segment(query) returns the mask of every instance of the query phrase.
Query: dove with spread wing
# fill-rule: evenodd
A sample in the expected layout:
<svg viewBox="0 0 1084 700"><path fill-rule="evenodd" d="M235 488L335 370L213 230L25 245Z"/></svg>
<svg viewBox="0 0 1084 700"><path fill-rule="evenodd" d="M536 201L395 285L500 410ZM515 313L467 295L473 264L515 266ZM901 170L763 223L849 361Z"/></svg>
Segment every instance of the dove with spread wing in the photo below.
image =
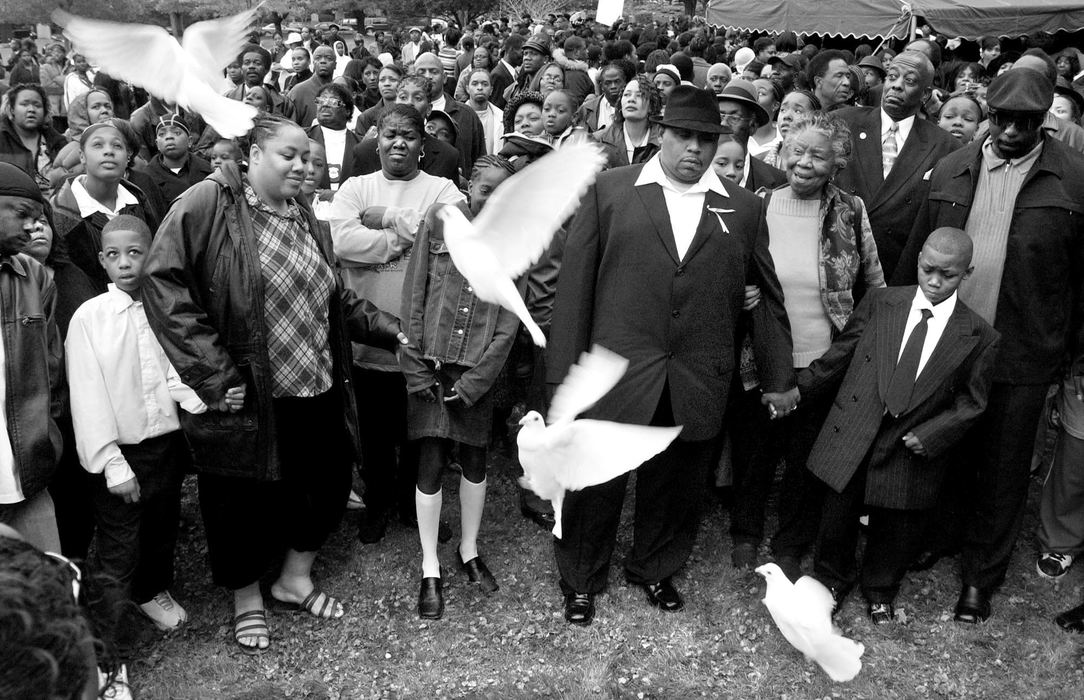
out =
<svg viewBox="0 0 1084 700"><path fill-rule="evenodd" d="M584 194L606 162L606 157L597 145L586 143L566 146L539 159L501 184L472 223L456 207L443 207L438 213L444 224L444 239L455 266L471 285L474 293L480 300L501 305L518 316L538 346L545 347L545 335L531 317L514 281L534 264L547 249L555 233L566 219L573 214Z"/></svg>
<svg viewBox="0 0 1084 700"><path fill-rule="evenodd" d="M539 412L529 411L520 422L521 429L517 438L519 458L524 471L519 483L553 504L555 519L553 535L562 537L561 514L565 492L605 483L633 469L666 449L681 431L681 427L653 427L587 419L576 420L576 416L590 408L616 385L627 369L628 360L596 344L589 352L583 353L555 393L550 406L548 427Z"/></svg>
<svg viewBox="0 0 1084 700"><path fill-rule="evenodd" d="M811 576L803 576L793 584L776 563L767 563L754 570L766 579L766 592L763 602L784 638L807 658L816 662L835 682L851 681L862 670L861 658L865 649L862 644L843 636L832 624L831 617L834 602L830 590Z"/></svg>
<svg viewBox="0 0 1084 700"><path fill-rule="evenodd" d="M256 12L256 8L228 17L195 23L187 28L180 43L162 27L142 24L110 22L79 17L58 9L52 13L53 21L64 28L64 32L78 51L112 77L140 87L171 105L177 105L198 114L223 137L232 138L244 135L252 128L257 111L251 106L217 93L216 88L222 81L223 69L235 59L244 45Z"/></svg>

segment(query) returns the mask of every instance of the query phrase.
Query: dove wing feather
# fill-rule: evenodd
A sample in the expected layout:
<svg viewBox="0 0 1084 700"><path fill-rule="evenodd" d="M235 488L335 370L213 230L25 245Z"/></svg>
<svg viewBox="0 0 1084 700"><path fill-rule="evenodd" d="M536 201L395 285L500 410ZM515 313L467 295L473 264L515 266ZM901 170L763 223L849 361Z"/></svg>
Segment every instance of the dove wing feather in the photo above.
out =
<svg viewBox="0 0 1084 700"><path fill-rule="evenodd" d="M606 482L636 468L665 449L680 433L681 427L652 427L593 420L578 420L569 424L546 428L549 439L549 456L555 468L554 476L565 489L576 490Z"/></svg>
<svg viewBox="0 0 1084 700"><path fill-rule="evenodd" d="M247 42L247 36L256 15L256 7L231 16L194 23L186 29L181 41L181 45L192 61L193 68L202 80L212 86L221 83L223 69L238 56L239 52Z"/></svg>
<svg viewBox="0 0 1084 700"><path fill-rule="evenodd" d="M554 394L548 414L548 422L552 425L572 422L577 416L590 408L614 387L627 370L628 360L613 352L599 345L594 345L589 352L582 353L578 362L571 367L565 378Z"/></svg>
<svg viewBox="0 0 1084 700"><path fill-rule="evenodd" d="M179 43L161 27L152 25L121 23L83 18L58 9L52 15L54 21L61 26L75 48L112 77L141 87L158 97L173 103L184 78L189 59Z"/></svg>
<svg viewBox="0 0 1084 700"><path fill-rule="evenodd" d="M592 142L567 146L543 157L502 183L489 198L485 206L474 221L472 236L492 250L506 275L514 279L527 270L546 250L555 232L578 207L581 198L607 161L600 148Z"/></svg>
<svg viewBox="0 0 1084 700"><path fill-rule="evenodd" d="M822 613L824 618L830 628L831 612L835 604L830 590L819 581L809 576L802 576L794 584L793 595L803 609L809 609L809 616L817 615L816 619L820 620Z"/></svg>

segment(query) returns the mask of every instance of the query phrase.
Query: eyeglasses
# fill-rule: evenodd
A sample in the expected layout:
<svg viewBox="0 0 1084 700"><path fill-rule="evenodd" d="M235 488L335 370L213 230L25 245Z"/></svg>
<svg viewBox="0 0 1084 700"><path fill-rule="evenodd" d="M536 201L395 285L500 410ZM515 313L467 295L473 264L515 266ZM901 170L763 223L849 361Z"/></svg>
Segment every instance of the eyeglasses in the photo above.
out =
<svg viewBox="0 0 1084 700"><path fill-rule="evenodd" d="M749 121L750 118L737 114L720 114L720 120L721 124L740 124Z"/></svg>
<svg viewBox="0 0 1084 700"><path fill-rule="evenodd" d="M341 100L336 98L322 97L318 97L315 102L316 105L337 108L345 108L345 103Z"/></svg>
<svg viewBox="0 0 1084 700"><path fill-rule="evenodd" d="M1002 111L991 108L988 111L988 117L991 123L1001 128L1006 128L1011 124L1015 125L1016 129L1023 132L1028 132L1037 130L1043 123L1045 119L1045 112L1026 112Z"/></svg>

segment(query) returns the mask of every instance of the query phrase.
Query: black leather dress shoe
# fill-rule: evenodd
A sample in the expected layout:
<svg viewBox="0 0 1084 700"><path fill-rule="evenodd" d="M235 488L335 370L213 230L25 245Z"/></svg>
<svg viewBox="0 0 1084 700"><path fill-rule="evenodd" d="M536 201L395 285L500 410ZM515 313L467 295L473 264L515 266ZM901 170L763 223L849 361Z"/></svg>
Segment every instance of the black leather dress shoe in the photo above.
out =
<svg viewBox="0 0 1084 700"><path fill-rule="evenodd" d="M651 584L644 584L643 587L647 595L649 602L654 606L665 612L676 612L681 611L684 607L684 602L680 594L673 585L669 577L657 583Z"/></svg>
<svg viewBox="0 0 1084 700"><path fill-rule="evenodd" d="M1060 614L1055 618L1055 622L1064 630L1079 633L1084 632L1084 603Z"/></svg>
<svg viewBox="0 0 1084 700"><path fill-rule="evenodd" d="M569 593L565 595L564 606L564 619L571 624L581 626L586 626L591 624L595 613L594 594L586 593Z"/></svg>
<svg viewBox="0 0 1084 700"><path fill-rule="evenodd" d="M547 530L551 530L555 525L555 517L552 510L539 510L550 504L546 501L541 501L536 497L530 501L522 491L520 497L520 510L522 515L533 522L541 528ZM532 501L540 501L537 503Z"/></svg>
<svg viewBox="0 0 1084 700"><path fill-rule="evenodd" d="M436 620L442 617L444 609L444 603L442 591L442 579L438 577L425 577L421 581L418 603L418 613L420 618Z"/></svg>
<svg viewBox="0 0 1084 700"><path fill-rule="evenodd" d="M973 624L984 622L989 618L991 611L990 596L982 590L976 587L965 585L962 590L955 608L954 620L958 622Z"/></svg>
<svg viewBox="0 0 1084 700"><path fill-rule="evenodd" d="M457 549L457 556L461 569L467 573L470 582L480 584L483 591L488 594L499 590L499 586L494 577L480 556L476 556L468 561L464 562L461 555Z"/></svg>
<svg viewBox="0 0 1084 700"><path fill-rule="evenodd" d="M891 624L895 619L895 612L893 603L874 603L870 602L867 607L867 614L872 624L879 625Z"/></svg>

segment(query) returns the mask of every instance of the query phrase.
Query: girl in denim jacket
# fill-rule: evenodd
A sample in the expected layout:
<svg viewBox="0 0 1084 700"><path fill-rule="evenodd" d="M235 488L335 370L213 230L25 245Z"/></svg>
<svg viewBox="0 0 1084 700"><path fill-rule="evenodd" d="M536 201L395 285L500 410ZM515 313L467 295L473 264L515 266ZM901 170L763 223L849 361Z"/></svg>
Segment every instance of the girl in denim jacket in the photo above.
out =
<svg viewBox="0 0 1084 700"><path fill-rule="evenodd" d="M424 619L439 619L443 612L441 569L437 553L438 531L442 502L441 477L451 442L458 444L458 460L462 468L459 492L461 511L461 538L456 557L472 583L479 583L487 594L498 590L497 583L476 550L486 491L486 453L493 411L491 389L508 356L519 324L513 313L475 297L468 281L456 270L444 241L441 221L434 216L434 206L416 235L413 254L407 268L401 316L412 343L401 352L400 361L406 380L408 395L408 439L418 440L419 458L416 504L423 573L419 598L419 616ZM469 188L471 214L476 214L494 188L513 173L511 163L502 157L487 155L476 161Z"/></svg>

